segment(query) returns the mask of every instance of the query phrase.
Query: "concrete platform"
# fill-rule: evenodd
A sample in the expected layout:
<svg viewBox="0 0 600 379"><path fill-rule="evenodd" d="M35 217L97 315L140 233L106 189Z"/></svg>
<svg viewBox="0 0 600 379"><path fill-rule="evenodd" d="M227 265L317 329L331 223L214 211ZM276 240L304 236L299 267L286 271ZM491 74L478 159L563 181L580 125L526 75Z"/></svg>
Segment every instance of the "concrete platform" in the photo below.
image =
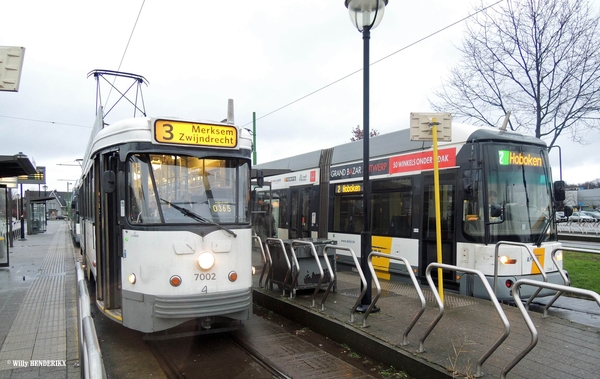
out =
<svg viewBox="0 0 600 379"><path fill-rule="evenodd" d="M366 328L362 326L363 314L355 314L355 322L350 322L350 311L360 294L360 282L358 274L350 272L338 272L337 292L328 294L324 311L318 310L323 291L316 296L316 307L311 307L312 290L301 292L291 299L274 286L274 290L258 287L259 275L255 275L254 302L259 304L338 342L348 344L353 350L403 370L413 378L433 378L476 377L478 362L503 334L504 326L490 301L446 293L445 310L443 317L423 343L426 352L418 353L419 344L431 323L439 312L433 296L427 296L427 307L419 321L408 335L409 345L402 346L402 335L420 308L420 302L413 288L400 283L382 281L382 295L376 304L381 311L368 315ZM539 341L529 354L507 373L506 378L540 379L593 378L600 378L600 327L582 324L554 316L542 317L540 313L528 312L539 334ZM531 334L519 310L514 306L501 305L510 325L510 334L497 350L484 361L481 367L481 375L486 378L500 378L503 371L532 341ZM589 306L600 308L595 302L589 302ZM259 258L253 256L255 264Z"/></svg>
<svg viewBox="0 0 600 379"><path fill-rule="evenodd" d="M48 230L44 233L26 236L26 241L15 240L9 256L10 268L0 268L0 379L7 378L81 378L77 337L77 307L75 261L74 249L69 235L67 221L48 221Z"/></svg>

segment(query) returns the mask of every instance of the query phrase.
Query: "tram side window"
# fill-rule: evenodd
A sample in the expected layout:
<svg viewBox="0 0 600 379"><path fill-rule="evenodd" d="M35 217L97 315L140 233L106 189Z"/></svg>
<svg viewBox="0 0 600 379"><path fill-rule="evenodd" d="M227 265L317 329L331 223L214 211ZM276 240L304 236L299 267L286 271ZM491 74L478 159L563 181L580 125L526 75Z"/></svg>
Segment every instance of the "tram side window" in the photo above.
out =
<svg viewBox="0 0 600 379"><path fill-rule="evenodd" d="M362 195L340 195L335 197L334 210L334 220L333 231L341 233L353 233L357 234L362 232L364 228L363 206Z"/></svg>
<svg viewBox="0 0 600 379"><path fill-rule="evenodd" d="M401 178L403 179L380 181L373 182L372 209L372 229L374 235L380 235L396 237L403 237L407 238L411 236L412 228L412 200L413 196L412 185L412 180L409 178Z"/></svg>

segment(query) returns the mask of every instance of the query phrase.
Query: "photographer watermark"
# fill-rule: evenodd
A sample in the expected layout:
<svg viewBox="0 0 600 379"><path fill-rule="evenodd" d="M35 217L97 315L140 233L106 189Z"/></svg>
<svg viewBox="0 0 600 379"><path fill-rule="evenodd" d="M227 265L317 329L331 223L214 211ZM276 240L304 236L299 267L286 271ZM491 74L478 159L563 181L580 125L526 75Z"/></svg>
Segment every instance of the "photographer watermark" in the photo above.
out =
<svg viewBox="0 0 600 379"><path fill-rule="evenodd" d="M22 368L29 367L66 367L66 360L7 360L7 365L15 367L24 367Z"/></svg>

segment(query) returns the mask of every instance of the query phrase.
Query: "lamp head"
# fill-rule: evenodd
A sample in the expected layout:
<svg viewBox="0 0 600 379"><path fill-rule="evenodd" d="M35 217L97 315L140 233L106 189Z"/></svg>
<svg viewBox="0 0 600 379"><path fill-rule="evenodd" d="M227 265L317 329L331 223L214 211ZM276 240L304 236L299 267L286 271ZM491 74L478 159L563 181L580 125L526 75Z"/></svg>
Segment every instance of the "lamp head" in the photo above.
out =
<svg viewBox="0 0 600 379"><path fill-rule="evenodd" d="M345 5L348 9L351 20L354 26L361 32L366 28L370 30L376 28L383 18L385 6L388 4L388 0L345 0Z"/></svg>

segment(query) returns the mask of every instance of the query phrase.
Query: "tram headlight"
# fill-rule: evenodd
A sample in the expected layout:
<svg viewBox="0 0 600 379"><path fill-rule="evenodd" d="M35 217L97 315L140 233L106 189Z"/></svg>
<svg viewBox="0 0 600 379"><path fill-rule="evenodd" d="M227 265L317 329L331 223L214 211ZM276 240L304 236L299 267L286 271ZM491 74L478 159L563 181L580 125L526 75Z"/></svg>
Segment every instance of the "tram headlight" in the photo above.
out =
<svg viewBox="0 0 600 379"><path fill-rule="evenodd" d="M558 261L563 260L563 252L561 251L557 251L555 254L555 259Z"/></svg>
<svg viewBox="0 0 600 379"><path fill-rule="evenodd" d="M204 252L200 254L199 254L197 258L197 263L200 269L207 270L211 269L214 265L215 263L215 259L213 254L208 252Z"/></svg>
<svg viewBox="0 0 600 379"><path fill-rule="evenodd" d="M507 256L501 256L500 258L500 262L503 264L507 265L510 264L516 264L517 262L517 260L509 257Z"/></svg>
<svg viewBox="0 0 600 379"><path fill-rule="evenodd" d="M131 284L135 284L136 283L136 279L137 279L135 274L133 273L131 273L130 275L129 273L128 280Z"/></svg>

